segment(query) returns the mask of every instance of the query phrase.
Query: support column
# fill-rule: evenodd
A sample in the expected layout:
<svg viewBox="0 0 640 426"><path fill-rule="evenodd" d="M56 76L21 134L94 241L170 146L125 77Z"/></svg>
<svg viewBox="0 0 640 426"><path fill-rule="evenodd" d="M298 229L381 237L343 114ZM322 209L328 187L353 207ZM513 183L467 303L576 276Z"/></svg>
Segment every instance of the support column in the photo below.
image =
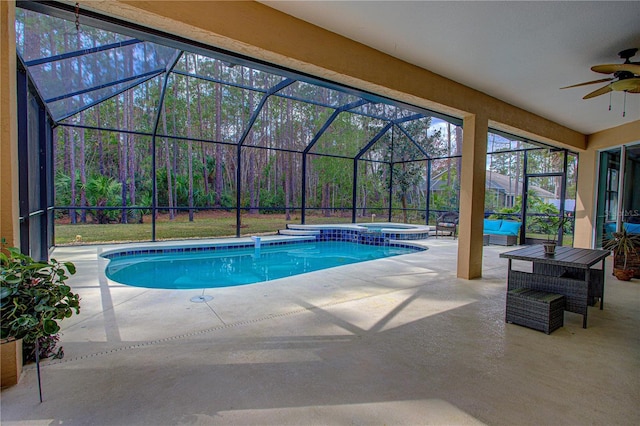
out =
<svg viewBox="0 0 640 426"><path fill-rule="evenodd" d="M578 167L577 194L576 198L575 217L574 240L573 246L577 248L592 248L595 224L595 219L596 185L598 173L597 167L598 151L593 150L579 152Z"/></svg>
<svg viewBox="0 0 640 426"><path fill-rule="evenodd" d="M487 116L470 114L464 117L463 128L462 163L460 182L460 208L457 277L465 279L470 279L482 277L483 239L483 228L485 193L487 142L488 122Z"/></svg>
<svg viewBox="0 0 640 426"><path fill-rule="evenodd" d="M5 1L0 1L0 153L0 214L0 238L4 238L8 246L16 247L19 243L19 217L17 127L16 60L15 29L15 2Z"/></svg>

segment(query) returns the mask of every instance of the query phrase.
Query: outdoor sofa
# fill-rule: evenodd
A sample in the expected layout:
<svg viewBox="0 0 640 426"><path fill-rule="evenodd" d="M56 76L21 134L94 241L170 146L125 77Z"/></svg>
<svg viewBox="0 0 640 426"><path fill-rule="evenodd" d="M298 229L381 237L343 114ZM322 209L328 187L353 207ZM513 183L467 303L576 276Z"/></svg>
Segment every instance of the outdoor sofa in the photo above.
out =
<svg viewBox="0 0 640 426"><path fill-rule="evenodd" d="M483 235L489 235L489 244L508 246L516 245L518 241L518 236L521 225L521 222L498 219L484 219Z"/></svg>
<svg viewBox="0 0 640 426"><path fill-rule="evenodd" d="M623 226L629 234L640 234L640 223L623 222ZM615 232L616 226L616 222L607 222L605 225L606 238L611 238L613 232Z"/></svg>

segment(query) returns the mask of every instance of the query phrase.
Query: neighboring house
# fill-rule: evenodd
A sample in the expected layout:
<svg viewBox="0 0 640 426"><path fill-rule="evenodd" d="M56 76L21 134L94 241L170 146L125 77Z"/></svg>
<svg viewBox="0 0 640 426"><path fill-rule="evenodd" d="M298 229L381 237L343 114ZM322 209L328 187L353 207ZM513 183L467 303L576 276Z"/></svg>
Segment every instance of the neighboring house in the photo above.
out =
<svg viewBox="0 0 640 426"><path fill-rule="evenodd" d="M486 194L485 198L492 201L492 208L495 210L507 207L513 207L517 196L521 196L523 184L522 180L495 172L486 170ZM432 178L431 190L433 193L444 192L447 185L446 172L442 172ZM546 203L553 203L557 198L554 193L534 185L531 185L529 190L539 197Z"/></svg>

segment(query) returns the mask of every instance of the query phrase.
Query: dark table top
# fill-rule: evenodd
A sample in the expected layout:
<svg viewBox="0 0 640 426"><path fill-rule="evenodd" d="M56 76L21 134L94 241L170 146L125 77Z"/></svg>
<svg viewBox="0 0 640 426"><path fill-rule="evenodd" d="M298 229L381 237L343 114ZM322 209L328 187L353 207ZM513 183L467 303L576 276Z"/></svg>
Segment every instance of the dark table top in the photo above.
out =
<svg viewBox="0 0 640 426"><path fill-rule="evenodd" d="M554 255L545 255L543 244L537 244L499 254L501 258L531 261L538 263L587 269L610 255L610 251L602 250L575 248L558 246Z"/></svg>

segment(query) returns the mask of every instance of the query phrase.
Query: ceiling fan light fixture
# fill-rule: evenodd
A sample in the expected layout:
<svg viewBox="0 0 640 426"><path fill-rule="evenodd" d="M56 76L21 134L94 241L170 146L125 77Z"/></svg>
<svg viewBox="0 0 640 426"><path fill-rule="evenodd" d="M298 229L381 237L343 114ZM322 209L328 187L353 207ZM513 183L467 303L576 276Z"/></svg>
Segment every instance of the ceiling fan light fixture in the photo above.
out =
<svg viewBox="0 0 640 426"><path fill-rule="evenodd" d="M614 91L624 92L624 102L623 117L626 116L626 93L640 93L640 62L631 62L630 58L634 56L639 48L629 48L618 53L619 57L625 60L623 64L608 64L598 65L591 67L592 71L605 74L613 74L613 77L601 79L569 86L563 87L561 89L573 88L598 83L609 82L608 84L600 88L585 95L582 99L591 99L607 93L610 93L609 110L611 110L611 93Z"/></svg>

